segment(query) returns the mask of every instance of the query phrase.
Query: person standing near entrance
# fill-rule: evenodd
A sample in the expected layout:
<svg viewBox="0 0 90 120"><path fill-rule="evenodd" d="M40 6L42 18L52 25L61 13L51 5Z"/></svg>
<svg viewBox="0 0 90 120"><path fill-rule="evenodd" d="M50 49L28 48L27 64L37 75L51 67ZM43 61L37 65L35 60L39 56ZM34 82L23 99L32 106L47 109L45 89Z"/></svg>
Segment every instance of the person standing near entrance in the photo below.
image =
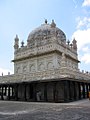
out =
<svg viewBox="0 0 90 120"><path fill-rule="evenodd" d="M41 91L38 91L37 94L37 101L40 101L41 99Z"/></svg>

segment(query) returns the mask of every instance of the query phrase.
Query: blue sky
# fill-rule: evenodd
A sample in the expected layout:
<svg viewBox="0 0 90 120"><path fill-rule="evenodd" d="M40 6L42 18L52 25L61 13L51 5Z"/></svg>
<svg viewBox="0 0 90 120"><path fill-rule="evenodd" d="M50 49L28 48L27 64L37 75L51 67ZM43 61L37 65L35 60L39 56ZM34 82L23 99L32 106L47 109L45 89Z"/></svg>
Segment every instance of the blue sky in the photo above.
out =
<svg viewBox="0 0 90 120"><path fill-rule="evenodd" d="M31 31L42 24L46 18L49 21L47 22L51 22L52 19L54 19L58 27L63 30L66 34L67 38L68 39L72 40L73 37L75 37L77 41L78 47L79 60L81 61L80 65L80 69L82 69L90 71L90 0L31 0L0 0L0 16L1 14L0 21L0 59L0 75L2 72L7 75L8 71L13 72L13 63L11 63L12 58L13 60L14 54L13 56L14 51L13 47L14 43L14 39L17 33L21 41L23 40L26 44L27 38L28 36Z"/></svg>

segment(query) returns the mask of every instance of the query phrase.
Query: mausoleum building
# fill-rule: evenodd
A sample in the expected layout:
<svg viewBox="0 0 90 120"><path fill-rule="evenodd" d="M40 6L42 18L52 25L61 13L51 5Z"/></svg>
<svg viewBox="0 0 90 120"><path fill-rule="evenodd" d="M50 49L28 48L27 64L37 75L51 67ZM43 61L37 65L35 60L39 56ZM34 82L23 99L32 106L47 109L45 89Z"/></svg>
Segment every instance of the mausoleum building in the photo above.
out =
<svg viewBox="0 0 90 120"><path fill-rule="evenodd" d="M17 35L16 35L15 39L14 48L14 59L11 61L14 62L14 74L10 75L2 76L0 76L0 99L3 100L7 100L5 99L12 100L18 100L33 101L54 102L67 102L81 99L89 97L88 96L88 92L90 89L90 73L88 72L80 72L78 65L80 61L78 60L77 47L77 42L74 38L70 44L70 42L66 37L65 33L60 29L56 26L56 24L53 19L50 25L45 19L45 23L31 32L28 36L27 40L27 44L25 46L23 41L21 42L21 46L19 46L19 39Z"/></svg>

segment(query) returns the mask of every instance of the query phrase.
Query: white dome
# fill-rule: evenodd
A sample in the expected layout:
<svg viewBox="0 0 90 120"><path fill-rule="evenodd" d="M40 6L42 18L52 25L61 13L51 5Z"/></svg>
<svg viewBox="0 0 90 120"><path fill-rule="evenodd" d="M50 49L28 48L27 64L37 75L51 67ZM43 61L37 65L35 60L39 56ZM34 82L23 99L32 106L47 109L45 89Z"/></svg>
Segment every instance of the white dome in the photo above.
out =
<svg viewBox="0 0 90 120"><path fill-rule="evenodd" d="M55 36L60 38L60 40L64 40L65 41L66 40L66 36L64 32L57 27L56 28L56 24L54 22L53 20L51 24L47 24L47 22L44 24L43 24L39 27L34 30L29 34L28 39L29 42L33 40L31 39L35 40L38 40L39 38L43 38L42 39L48 36L49 37L53 36L51 37Z"/></svg>

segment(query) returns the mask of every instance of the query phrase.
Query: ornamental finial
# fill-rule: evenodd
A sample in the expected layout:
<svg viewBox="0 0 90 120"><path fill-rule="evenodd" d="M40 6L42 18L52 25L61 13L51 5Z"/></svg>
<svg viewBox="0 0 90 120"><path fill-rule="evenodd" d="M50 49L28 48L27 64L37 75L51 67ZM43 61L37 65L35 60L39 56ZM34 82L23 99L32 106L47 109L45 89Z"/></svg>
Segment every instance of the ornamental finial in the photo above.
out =
<svg viewBox="0 0 90 120"><path fill-rule="evenodd" d="M47 19L45 19L45 24L47 24Z"/></svg>
<svg viewBox="0 0 90 120"><path fill-rule="evenodd" d="M21 45L21 47L24 47L24 42L22 40Z"/></svg>
<svg viewBox="0 0 90 120"><path fill-rule="evenodd" d="M51 27L56 27L56 22L55 24L54 20L52 20Z"/></svg>

